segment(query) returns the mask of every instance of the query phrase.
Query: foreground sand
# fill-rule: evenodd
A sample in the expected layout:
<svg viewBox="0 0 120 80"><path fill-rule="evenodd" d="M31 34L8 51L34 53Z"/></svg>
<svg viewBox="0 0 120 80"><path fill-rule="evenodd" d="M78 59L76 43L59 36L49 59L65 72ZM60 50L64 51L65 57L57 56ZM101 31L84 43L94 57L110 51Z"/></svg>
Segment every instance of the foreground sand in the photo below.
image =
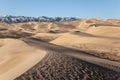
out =
<svg viewBox="0 0 120 80"><path fill-rule="evenodd" d="M29 69L34 65L40 61L46 54L46 52L39 49L39 50L32 47L31 47L22 41L15 39L0 39L0 80L12 80L14 79L20 75L25 72Z"/></svg>
<svg viewBox="0 0 120 80"><path fill-rule="evenodd" d="M41 79L45 80L49 79L50 80L99 80L116 80L120 78L120 63L114 61L110 61L105 59L101 59L97 57L95 57L84 52L71 49L60 46L58 46L51 44L45 43L45 42L34 39L29 38L27 39L21 39L24 41L30 45L31 45L40 49L42 48L43 50L47 51L48 54L44 59L29 70L17 78L16 80L36 80Z"/></svg>
<svg viewBox="0 0 120 80"><path fill-rule="evenodd" d="M64 55L62 55L58 53L52 53L52 52L41 62L40 62L29 70L14 80L119 80L120 76L119 74L120 74L119 72L117 72L110 70L106 68L101 67L93 64L88 63L79 59L71 57Z"/></svg>
<svg viewBox="0 0 120 80"><path fill-rule="evenodd" d="M5 80L14 80L12 79L19 80L29 80L34 79L32 80L43 79L47 79L54 80L59 79L57 80L66 79L78 79L76 80L83 79L97 79L99 78L101 80L116 80L120 78L120 63L103 59L93 56L90 55L84 52L79 51L67 48L60 46L58 46L41 41L39 39L29 38L23 38L19 39L3 39L1 40L3 44L1 44L1 53L5 53L6 54L1 54L1 60L3 57L3 62L1 62L1 66L0 70L1 72L0 79ZM16 48L15 46L16 44ZM5 47L5 51L4 49ZM7 52L6 50L7 48Z"/></svg>

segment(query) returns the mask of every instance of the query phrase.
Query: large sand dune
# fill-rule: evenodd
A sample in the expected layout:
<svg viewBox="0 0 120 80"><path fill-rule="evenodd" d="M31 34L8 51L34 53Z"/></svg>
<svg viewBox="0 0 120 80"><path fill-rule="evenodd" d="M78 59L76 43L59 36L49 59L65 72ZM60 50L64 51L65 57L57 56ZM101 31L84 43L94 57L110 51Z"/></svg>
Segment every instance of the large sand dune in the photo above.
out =
<svg viewBox="0 0 120 80"><path fill-rule="evenodd" d="M42 59L46 54L46 52L45 51L39 50L28 45L22 41L14 39L0 39L0 80L12 80L16 78L16 77L20 75L26 71Z"/></svg>
<svg viewBox="0 0 120 80"><path fill-rule="evenodd" d="M92 27L85 31L87 32L87 33L101 36L111 37L120 39L120 27L110 26L101 26L97 27Z"/></svg>
<svg viewBox="0 0 120 80"><path fill-rule="evenodd" d="M92 54L102 58L107 58L111 60L115 60L120 61L120 41L117 37L117 40L116 38L101 36L93 35L85 33L79 32L75 33L67 33L60 37L50 42L58 45L60 45L76 49L81 50L88 52L90 52Z"/></svg>

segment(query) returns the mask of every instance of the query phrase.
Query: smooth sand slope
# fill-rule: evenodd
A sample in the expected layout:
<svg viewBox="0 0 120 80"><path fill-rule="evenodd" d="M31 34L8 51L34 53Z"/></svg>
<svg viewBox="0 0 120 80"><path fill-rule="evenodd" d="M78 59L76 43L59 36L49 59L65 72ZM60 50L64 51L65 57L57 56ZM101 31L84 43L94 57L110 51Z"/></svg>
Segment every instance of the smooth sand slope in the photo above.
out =
<svg viewBox="0 0 120 80"><path fill-rule="evenodd" d="M56 39L64 34L65 33L56 33L58 34L52 33L38 33L32 36L33 37L44 41L49 42Z"/></svg>
<svg viewBox="0 0 120 80"><path fill-rule="evenodd" d="M97 27L92 27L87 30L86 29L86 33L92 34L95 35L109 37L114 38L118 39L116 38L120 39L120 27L110 26L101 26Z"/></svg>
<svg viewBox="0 0 120 80"><path fill-rule="evenodd" d="M83 32L74 32L70 33L67 33L52 41L51 42L51 43L64 46L76 49L85 51L97 56L103 58L107 58L107 59L120 61L120 41L118 37L117 38L106 36L96 35L90 34Z"/></svg>
<svg viewBox="0 0 120 80"><path fill-rule="evenodd" d="M12 80L19 76L30 68L41 60L46 54L46 52L44 51L39 49L39 50L28 45L22 41L21 40L13 39L0 39L0 80Z"/></svg>

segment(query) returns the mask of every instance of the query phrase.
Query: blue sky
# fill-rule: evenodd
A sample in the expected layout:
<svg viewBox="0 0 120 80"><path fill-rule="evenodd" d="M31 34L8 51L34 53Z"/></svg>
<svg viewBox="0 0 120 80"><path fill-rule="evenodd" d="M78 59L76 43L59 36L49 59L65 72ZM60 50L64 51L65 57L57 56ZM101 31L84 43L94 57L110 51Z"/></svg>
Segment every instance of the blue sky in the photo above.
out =
<svg viewBox="0 0 120 80"><path fill-rule="evenodd" d="M116 18L120 19L120 0L0 0L0 15L7 15L24 16L31 16L36 17L41 16L56 17L54 16L65 17L69 17L74 16L72 17L87 18Z"/></svg>

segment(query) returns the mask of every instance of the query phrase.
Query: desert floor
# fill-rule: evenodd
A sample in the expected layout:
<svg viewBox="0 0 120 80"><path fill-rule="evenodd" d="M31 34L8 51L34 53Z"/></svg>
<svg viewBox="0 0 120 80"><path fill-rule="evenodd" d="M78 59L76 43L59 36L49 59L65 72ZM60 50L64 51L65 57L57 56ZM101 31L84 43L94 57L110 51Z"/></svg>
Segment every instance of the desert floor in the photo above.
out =
<svg viewBox="0 0 120 80"><path fill-rule="evenodd" d="M39 22L17 23L0 23L0 80L119 80L120 78L120 20L109 20L89 19L82 19L84 20L80 20L68 22Z"/></svg>

